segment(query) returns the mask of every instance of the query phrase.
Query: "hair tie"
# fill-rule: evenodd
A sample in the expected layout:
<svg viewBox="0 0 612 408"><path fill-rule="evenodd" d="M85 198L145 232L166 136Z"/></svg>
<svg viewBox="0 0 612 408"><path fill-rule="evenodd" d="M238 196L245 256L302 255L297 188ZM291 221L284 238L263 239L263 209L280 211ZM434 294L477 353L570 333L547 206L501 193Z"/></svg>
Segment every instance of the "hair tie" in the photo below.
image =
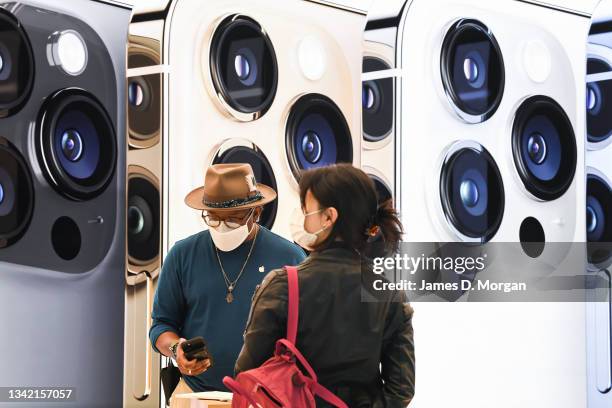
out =
<svg viewBox="0 0 612 408"><path fill-rule="evenodd" d="M372 225L371 227L367 229L366 234L367 235L371 237L376 237L380 232L380 227L377 225Z"/></svg>

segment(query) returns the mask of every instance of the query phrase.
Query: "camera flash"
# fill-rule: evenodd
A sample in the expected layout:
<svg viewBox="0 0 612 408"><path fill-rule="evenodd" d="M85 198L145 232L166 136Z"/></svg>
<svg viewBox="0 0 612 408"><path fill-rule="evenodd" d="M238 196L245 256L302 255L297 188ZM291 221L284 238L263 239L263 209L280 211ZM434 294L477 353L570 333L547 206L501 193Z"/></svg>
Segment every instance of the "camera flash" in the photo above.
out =
<svg viewBox="0 0 612 408"><path fill-rule="evenodd" d="M80 74L84 71L87 64L88 54L85 42L79 33L73 30L67 30L54 33L50 38L47 48L47 54L50 65L55 66L59 66L67 74L75 76Z"/></svg>
<svg viewBox="0 0 612 408"><path fill-rule="evenodd" d="M531 80L537 83L544 83L549 77L552 70L552 60L550 52L546 45L539 41L529 41L525 46L523 53L523 62L526 73Z"/></svg>
<svg viewBox="0 0 612 408"><path fill-rule="evenodd" d="M327 65L327 57L325 49L319 40L313 36L306 36L300 42L297 51L298 62L304 76L308 79L314 81L321 79L326 71Z"/></svg>

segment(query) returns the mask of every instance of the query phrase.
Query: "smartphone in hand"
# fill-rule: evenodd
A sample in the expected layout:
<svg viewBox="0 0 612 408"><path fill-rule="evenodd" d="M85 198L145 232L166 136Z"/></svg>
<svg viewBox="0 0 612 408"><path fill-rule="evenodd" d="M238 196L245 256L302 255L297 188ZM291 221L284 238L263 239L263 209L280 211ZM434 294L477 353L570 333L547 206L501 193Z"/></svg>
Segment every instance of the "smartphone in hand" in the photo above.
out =
<svg viewBox="0 0 612 408"><path fill-rule="evenodd" d="M197 359L195 360L201 361L206 359L210 359L212 367L212 358L209 353L207 347L206 343L203 337L199 336L181 343L182 348L186 358L189 360Z"/></svg>

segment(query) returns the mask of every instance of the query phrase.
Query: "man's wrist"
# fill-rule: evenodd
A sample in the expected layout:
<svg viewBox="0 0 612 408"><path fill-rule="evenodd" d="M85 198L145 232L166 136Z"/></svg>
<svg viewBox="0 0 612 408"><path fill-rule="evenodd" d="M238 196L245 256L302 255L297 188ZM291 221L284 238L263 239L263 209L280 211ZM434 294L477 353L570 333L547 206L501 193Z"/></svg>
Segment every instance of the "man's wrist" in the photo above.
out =
<svg viewBox="0 0 612 408"><path fill-rule="evenodd" d="M171 353L171 357L173 357L176 361L177 357L177 351L179 343L179 341L177 340L170 344L169 349Z"/></svg>

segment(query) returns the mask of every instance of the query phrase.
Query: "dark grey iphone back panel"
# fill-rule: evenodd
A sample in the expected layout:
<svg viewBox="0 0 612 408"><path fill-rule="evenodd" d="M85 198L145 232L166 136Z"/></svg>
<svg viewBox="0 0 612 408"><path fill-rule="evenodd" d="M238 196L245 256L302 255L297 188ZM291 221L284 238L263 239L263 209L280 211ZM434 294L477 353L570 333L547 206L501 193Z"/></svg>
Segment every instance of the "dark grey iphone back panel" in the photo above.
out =
<svg viewBox="0 0 612 408"><path fill-rule="evenodd" d="M19 240L0 250L0 348L1 352L0 387L69 387L74 389L75 401L55 403L23 403L18 406L118 407L122 405L123 379L125 234L125 97L125 58L128 26L131 12L128 7L85 0L0 2L0 6L14 15L22 25L32 46L34 58L34 82L30 96L19 111L0 120L0 133L25 160L34 188L34 204L31 222ZM53 187L45 173L37 146L40 135L39 123L41 115L52 94L65 88L80 88L95 98L106 112L113 126L117 145L115 166L107 186L94 198L79 201L69 198L58 188ZM53 33L65 30L76 30L87 45L88 61L85 70L77 76L69 75L49 63L47 44ZM68 217L77 225L80 242L76 255L69 260L59 255L55 247L74 241L73 230L61 230L52 238L53 225L59 217ZM16 406L1 402L0 406Z"/></svg>

